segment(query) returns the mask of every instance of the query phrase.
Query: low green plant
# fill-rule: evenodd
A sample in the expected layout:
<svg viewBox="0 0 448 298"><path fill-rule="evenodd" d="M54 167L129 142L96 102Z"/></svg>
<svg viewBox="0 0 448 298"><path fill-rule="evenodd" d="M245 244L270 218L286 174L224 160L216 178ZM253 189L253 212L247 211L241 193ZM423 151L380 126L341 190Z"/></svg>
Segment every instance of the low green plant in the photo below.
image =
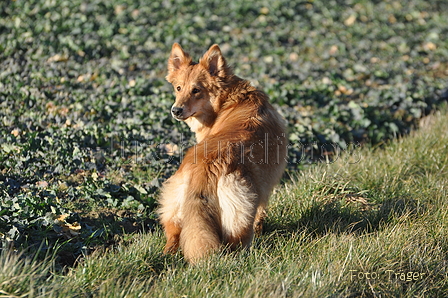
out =
<svg viewBox="0 0 448 298"><path fill-rule="evenodd" d="M418 217L425 213L426 207L412 189L421 185L407 177L421 176L426 179L432 163L423 164L417 168L407 163L407 153L393 157L404 161L401 165L379 159L392 174L363 177L365 169L356 167L362 145L382 145L417 128L423 117L435 111L447 98L447 50L448 7L445 0L414 1L404 4L397 1L304 1L266 0L250 3L243 1L214 1L66 0L18 0L0 2L0 150L0 250L11 246L26 255L34 255L42 242L45 250L58 248L57 267L71 266L99 247L110 248L137 232L152 231L156 228L154 210L161 183L177 169L185 149L195 143L187 126L172 119L169 112L173 99L171 87L165 81L167 55L173 42L179 42L195 57L199 57L211 44L218 43L235 72L266 92L287 121L290 142L286 177L302 177L296 172L314 166L315 162L355 163L357 175L345 176L344 170L323 174L319 168L310 183L284 184L293 191L279 196L313 199L296 207L287 199L274 206L267 227L268 239L288 234L294 226L307 231L303 233L310 242L331 232L339 235L343 230L366 234L378 232L384 225L405 216ZM280 291L289 284L290 276L280 288L261 283L262 292ZM131 280L124 280L114 285L104 284L118 291ZM179 258L167 259L158 256L159 268L163 262L180 262ZM420 157L433 159L430 149ZM100 286L85 290L101 293ZM309 272L317 282L320 274ZM142 288L148 290L151 286L143 281ZM432 180L434 189L442 187ZM259 284L244 284L250 288ZM158 273L150 276L156 281Z"/></svg>

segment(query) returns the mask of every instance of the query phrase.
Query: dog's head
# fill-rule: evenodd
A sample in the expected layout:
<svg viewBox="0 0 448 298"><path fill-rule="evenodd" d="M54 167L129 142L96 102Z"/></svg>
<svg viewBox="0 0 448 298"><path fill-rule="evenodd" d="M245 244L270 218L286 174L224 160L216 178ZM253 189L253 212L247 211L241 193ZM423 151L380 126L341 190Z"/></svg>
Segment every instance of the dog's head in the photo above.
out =
<svg viewBox="0 0 448 298"><path fill-rule="evenodd" d="M171 109L171 113L174 118L178 120L184 121L192 117L196 118L198 121L204 125L214 117L218 108L216 100L222 90L222 86L231 75L231 70L227 65L225 60L218 45L213 45L203 56L198 63L193 62L189 54L185 52L178 43L174 43L172 47L171 54L168 61L168 74L166 78L174 87L176 98L175 102Z"/></svg>

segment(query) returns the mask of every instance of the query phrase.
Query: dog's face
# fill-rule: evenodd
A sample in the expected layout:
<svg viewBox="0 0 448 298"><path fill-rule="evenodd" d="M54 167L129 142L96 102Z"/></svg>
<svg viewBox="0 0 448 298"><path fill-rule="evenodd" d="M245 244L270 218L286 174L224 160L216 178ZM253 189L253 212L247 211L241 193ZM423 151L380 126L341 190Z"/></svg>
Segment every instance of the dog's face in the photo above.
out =
<svg viewBox="0 0 448 298"><path fill-rule="evenodd" d="M172 48L171 54L168 63L168 74L166 78L173 85L176 97L175 102L171 109L171 113L174 118L181 121L185 121L190 118L194 117L200 122L206 125L209 120L216 112L215 100L219 94L220 90L220 84L230 72L218 46L214 45L204 54L199 63L194 63L189 55L183 50L179 44L175 43Z"/></svg>

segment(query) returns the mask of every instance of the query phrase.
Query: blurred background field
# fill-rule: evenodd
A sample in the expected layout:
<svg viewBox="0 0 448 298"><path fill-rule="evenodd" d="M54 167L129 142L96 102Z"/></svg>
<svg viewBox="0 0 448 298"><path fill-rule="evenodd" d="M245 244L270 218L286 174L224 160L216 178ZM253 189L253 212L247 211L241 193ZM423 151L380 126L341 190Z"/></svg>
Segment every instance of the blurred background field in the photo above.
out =
<svg viewBox="0 0 448 298"><path fill-rule="evenodd" d="M421 118L431 113L448 98L448 1L342 1L227 1L55 0L6 1L0 2L0 235L2 247L50 250L59 247L59 265L72 265L78 256L104 246L114 245L132 232L153 230L156 224L153 212L160 184L177 168L182 150L194 143L187 126L171 119L169 111L173 101L171 86L164 80L167 59L173 42L178 42L197 59L214 43L218 43L237 75L247 79L266 92L287 121L291 144L286 179L305 167L321 160L334 158L336 153L321 151L337 148L341 151L354 150L360 146L379 146L418 127Z"/></svg>

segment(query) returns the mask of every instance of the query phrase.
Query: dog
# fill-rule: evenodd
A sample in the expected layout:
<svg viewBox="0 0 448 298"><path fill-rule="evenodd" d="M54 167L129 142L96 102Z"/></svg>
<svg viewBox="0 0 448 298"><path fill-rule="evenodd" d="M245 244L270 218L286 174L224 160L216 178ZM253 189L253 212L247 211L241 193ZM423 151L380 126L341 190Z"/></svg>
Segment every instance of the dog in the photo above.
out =
<svg viewBox="0 0 448 298"><path fill-rule="evenodd" d="M188 149L178 170L162 186L158 212L160 222L165 232L166 242L164 253L174 253L180 248L186 260L194 264L208 255L224 247L232 250L249 247L256 232L260 230L266 213L265 210L270 194L283 175L286 163L287 138L284 120L269 102L268 96L254 87L247 81L236 76L228 65L218 45L211 46L198 63L193 61L178 43L174 43L168 61L168 73L165 79L173 85L175 92L175 102L171 109L172 116L177 120L185 122L195 134L197 144Z"/></svg>

